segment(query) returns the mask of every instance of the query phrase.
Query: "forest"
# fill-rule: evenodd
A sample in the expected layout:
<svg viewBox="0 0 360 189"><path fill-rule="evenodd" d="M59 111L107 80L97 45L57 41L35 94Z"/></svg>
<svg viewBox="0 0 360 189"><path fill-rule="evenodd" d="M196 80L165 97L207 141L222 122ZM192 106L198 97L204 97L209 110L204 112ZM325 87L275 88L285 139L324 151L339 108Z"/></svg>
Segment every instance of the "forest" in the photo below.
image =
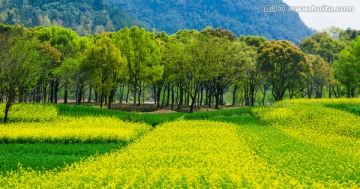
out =
<svg viewBox="0 0 360 189"><path fill-rule="evenodd" d="M261 12L262 6L270 4L279 5L284 3L280 0L257 0L247 1L225 0L220 1L208 0L194 1L166 0L149 0L147 1L135 0L37 0L0 0L0 22L7 24L19 24L28 27L45 26L56 25L72 29L81 35L85 35L107 31L115 32L124 27L130 27L134 25L145 28L150 31L154 30L159 31L163 31L169 34L173 34L182 29L191 29L200 30L208 26L219 27L230 30L238 36L243 35L260 35L264 36L268 39L286 39L295 42L297 45L303 37L311 35L313 31L307 27L296 13L287 12L281 13L265 13Z"/></svg>
<svg viewBox="0 0 360 189"><path fill-rule="evenodd" d="M171 36L163 32L155 33L139 27L123 28L116 32L103 32L99 34L81 36L73 30L57 26L28 28L18 25L1 25L0 25L0 102L6 102L4 122L6 122L6 115L12 105L17 102L56 103L68 103L73 100L78 104L96 102L111 109L114 103L128 103L132 100L134 111L144 103L153 102L160 108L169 107L172 111L188 105L191 113L201 106L206 106L218 109L224 104L250 106L275 101L280 101L286 98L324 98L357 97L359 88L360 58L360 39L358 31L333 28L327 32L319 32L303 39L298 47L291 41L279 40L268 40L261 36L244 36L238 37L230 31L217 28L207 27L201 31L191 30L180 30ZM231 100L225 100L226 96L231 96Z"/></svg>
<svg viewBox="0 0 360 189"><path fill-rule="evenodd" d="M26 27L32 27L41 26L48 27L52 25L55 25L73 29L75 31L80 35L85 35L107 31L116 31L124 27L129 27L135 25L142 26L141 22L131 15L122 10L121 8L107 3L103 0L63 0L59 1L51 0L0 0L0 22L13 25L18 24L23 25Z"/></svg>
<svg viewBox="0 0 360 189"><path fill-rule="evenodd" d="M171 34L175 34L178 30L189 29L201 30L207 26L211 26L215 28L220 27L231 31L238 36L243 35L259 35L264 36L268 39L286 39L294 42L297 44L306 36L311 35L314 31L306 26L300 18L298 14L289 12L277 13L263 13L261 10L264 5L285 5L282 0L252 0L248 1L230 0L199 0L195 1L177 0L149 0L145 1L139 0L107 0L117 5L127 12L133 14L147 26L151 28Z"/></svg>

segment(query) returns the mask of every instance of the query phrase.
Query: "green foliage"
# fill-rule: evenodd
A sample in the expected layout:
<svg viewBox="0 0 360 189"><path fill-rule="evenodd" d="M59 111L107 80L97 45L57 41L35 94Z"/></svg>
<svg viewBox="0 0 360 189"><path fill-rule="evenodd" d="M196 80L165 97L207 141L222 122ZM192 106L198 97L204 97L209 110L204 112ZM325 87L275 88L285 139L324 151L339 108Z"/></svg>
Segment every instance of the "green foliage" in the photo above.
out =
<svg viewBox="0 0 360 189"><path fill-rule="evenodd" d="M344 48L345 44L339 40L331 37L329 33L325 32L317 32L319 33L314 33L311 37L307 37L303 39L302 40L299 47L307 54L310 54L319 55L326 61L331 65L336 59L337 61L337 54Z"/></svg>
<svg viewBox="0 0 360 189"><path fill-rule="evenodd" d="M52 26L48 28L40 28L36 30L37 35L38 39L42 42L48 42L51 46L52 47L56 49L60 52L60 61L62 61L66 59L67 58L76 56L78 52L80 49L80 39L77 33L74 31L70 29L65 28L56 26Z"/></svg>
<svg viewBox="0 0 360 189"><path fill-rule="evenodd" d="M87 35L95 33L99 33L105 31L116 31L126 26L141 25L141 23L134 17L126 13L120 8L107 3L102 0L67 0L53 1L55 0L24 1L2 0L0 8L0 22L8 24L22 24L27 27L42 26L48 27L52 25L63 26L61 27L71 28L76 31L81 35Z"/></svg>
<svg viewBox="0 0 360 189"><path fill-rule="evenodd" d="M142 93L143 87L146 83L153 83L161 79L163 74L164 69L160 62L161 58L160 49L156 42L154 34L148 32L143 28L139 29L139 28L135 26L130 29L129 28L125 28L117 32L114 38L122 54L125 58L127 62L127 67L129 78L129 83L133 86L134 90L134 108L136 108L136 104L137 100L140 104L140 97ZM139 99L136 98L138 94Z"/></svg>
<svg viewBox="0 0 360 189"><path fill-rule="evenodd" d="M307 55L307 57L311 67L311 72L307 80L308 90L308 97L312 99L312 94L313 90L315 90L316 96L316 98L320 98L322 97L323 89L324 85L333 84L335 83L334 75L333 74L330 65L323 58L318 55L313 55L309 54L311 55Z"/></svg>
<svg viewBox="0 0 360 189"><path fill-rule="evenodd" d="M261 46L265 41L266 43L266 38L262 36L241 36L240 39L240 41L242 41L246 43L246 44L250 46L257 47L257 48Z"/></svg>
<svg viewBox="0 0 360 189"><path fill-rule="evenodd" d="M286 41L276 41L272 41L266 42L261 45L258 50L258 55L260 66L260 70L264 73L267 80L272 86L273 95L276 100L279 101L283 99L286 89L293 95L297 92L292 89L298 90L303 85L307 76L310 71L310 66L304 53L297 47L293 43Z"/></svg>
<svg viewBox="0 0 360 189"><path fill-rule="evenodd" d="M339 60L334 63L334 71L336 76L341 83L346 86L348 92L347 95L349 97L355 97L356 90L359 86L360 82L359 78L360 68L360 36L350 43L350 45L340 52L339 56Z"/></svg>
<svg viewBox="0 0 360 189"><path fill-rule="evenodd" d="M85 71L98 92L100 93L101 103L101 108L104 96L105 95L114 95L116 90L116 86L119 80L123 79L126 72L126 68L127 64L126 59L122 55L120 51L115 44L108 36L103 36L95 42L97 43L93 45L85 51L83 59L81 61L81 68Z"/></svg>
<svg viewBox="0 0 360 189"><path fill-rule="evenodd" d="M38 40L32 37L32 33L21 26L14 26L12 27L2 27L0 33L0 42L2 46L0 50L0 90L2 93L1 98L5 96L7 100L4 112L4 122L8 122L8 113L11 107L15 102L16 98L19 97L20 102L27 94L31 93L40 77L41 64L40 54L37 48L39 44Z"/></svg>

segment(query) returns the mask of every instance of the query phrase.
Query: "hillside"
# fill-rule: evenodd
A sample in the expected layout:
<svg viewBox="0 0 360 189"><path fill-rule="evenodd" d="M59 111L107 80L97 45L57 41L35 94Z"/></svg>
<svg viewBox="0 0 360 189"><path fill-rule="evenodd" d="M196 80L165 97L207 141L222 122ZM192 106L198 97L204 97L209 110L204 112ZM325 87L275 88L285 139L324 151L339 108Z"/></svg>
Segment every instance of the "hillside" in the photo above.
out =
<svg viewBox="0 0 360 189"><path fill-rule="evenodd" d="M180 29L195 29L200 30L207 26L219 27L230 30L239 36L242 35L262 35L270 39L286 39L298 43L303 37L311 35L312 31L304 24L297 13L292 13L288 12L282 13L263 13L262 10L263 5L276 5L285 4L280 0L254 0L250 1L238 0L200 0L196 1L184 0L149 0L145 1L141 0L107 0L116 4L129 12L134 14L137 18L145 23L150 27L160 31L165 31L168 33L174 33Z"/></svg>
<svg viewBox="0 0 360 189"><path fill-rule="evenodd" d="M52 0L0 0L0 22L7 24L23 24L27 27L57 25L73 29L82 35L93 34L94 32L111 31L117 30L126 26L141 25L135 17L131 16L122 10L120 7L112 6L102 0L62 0L58 1Z"/></svg>
<svg viewBox="0 0 360 189"><path fill-rule="evenodd" d="M302 38L311 35L312 31L302 22L298 14L289 12L281 13L265 13L261 11L264 5L278 5L283 4L282 0L239 1L235 0L223 0L219 1L211 0L200 0L196 1L182 0L149 0L145 1L139 0L107 0L108 2L104 0L62 0L58 1L52 0L0 0L0 22L7 24L23 24L27 27L57 25L70 28L76 31L81 35L91 34L95 32L110 31L115 31L126 26L140 25L150 29L155 29L158 31L164 31L171 34L176 32L181 29L194 29L201 30L207 26L218 27L230 30L239 36L242 35L262 35L269 39L286 39L299 43ZM114 3L119 6L113 6Z"/></svg>

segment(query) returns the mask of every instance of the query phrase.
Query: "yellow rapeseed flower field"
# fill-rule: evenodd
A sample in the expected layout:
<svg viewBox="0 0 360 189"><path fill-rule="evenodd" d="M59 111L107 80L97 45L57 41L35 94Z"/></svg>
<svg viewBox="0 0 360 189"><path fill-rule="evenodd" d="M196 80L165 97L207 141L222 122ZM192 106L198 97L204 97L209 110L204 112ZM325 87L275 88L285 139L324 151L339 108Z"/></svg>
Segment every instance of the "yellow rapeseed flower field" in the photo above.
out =
<svg viewBox="0 0 360 189"><path fill-rule="evenodd" d="M327 105L341 105L360 106L360 99L335 99L303 100L289 100L278 103L273 107L257 108L253 109L254 114L263 121L275 129L279 130L288 141L292 140L298 143L289 145L288 149L283 148L283 151L289 151L289 153L282 155L280 160L275 160L274 163L286 168L285 172L295 176L305 178L304 174L310 176L323 180L333 180L343 184L349 187L353 185L348 183L358 183L352 186L358 189L360 186L359 180L360 170L360 116L341 110L327 107ZM273 159L277 158L274 152L270 151L267 155ZM293 167L280 165L281 163L285 164L290 161ZM294 152L296 148L297 152Z"/></svg>
<svg viewBox="0 0 360 189"><path fill-rule="evenodd" d="M252 113L256 118L249 114L217 117L233 123L228 123L216 121L178 121L166 123L158 126L150 132L151 128L147 124L128 123L112 118L94 118L90 117L76 118L61 117L47 125L43 123L14 123L0 129L0 137L5 141L19 141L78 142L129 140L147 132L145 136L123 148L104 155L96 155L82 161L70 165L60 170L51 170L43 172L39 172L23 168L0 176L0 188L360 188L360 117L354 114L327 106L335 105L360 106L360 99L322 99L320 100L287 100L268 107L259 107L252 109Z"/></svg>
<svg viewBox="0 0 360 189"><path fill-rule="evenodd" d="M112 142L129 142L152 129L150 125L142 123L135 123L125 122L115 118L103 117L83 117L79 118L61 117L51 122L25 123L25 122L6 124L8 125L0 125L0 141L4 143L33 143L37 142L60 143L89 143Z"/></svg>
<svg viewBox="0 0 360 189"><path fill-rule="evenodd" d="M0 187L11 188L284 188L331 187L340 188L342 185L334 181L318 182L314 179L309 183L302 183L294 177L284 174L281 170L267 162L253 151L247 143L243 134L239 132L239 125L228 123L204 121L178 121L176 122L163 124L136 143L131 144L125 149L101 156L94 157L71 165L59 172L50 171L40 174L33 171L22 170L18 172L13 172L5 177L0 177ZM357 186L353 183L347 183L347 186Z"/></svg>
<svg viewBox="0 0 360 189"><path fill-rule="evenodd" d="M58 115L58 110L56 107L48 105L42 104L34 104L18 103L14 105L10 108L9 115L9 120L19 122L19 121L24 122L31 122L50 121L56 119ZM5 109L5 103L0 103L0 119L4 117L3 113Z"/></svg>

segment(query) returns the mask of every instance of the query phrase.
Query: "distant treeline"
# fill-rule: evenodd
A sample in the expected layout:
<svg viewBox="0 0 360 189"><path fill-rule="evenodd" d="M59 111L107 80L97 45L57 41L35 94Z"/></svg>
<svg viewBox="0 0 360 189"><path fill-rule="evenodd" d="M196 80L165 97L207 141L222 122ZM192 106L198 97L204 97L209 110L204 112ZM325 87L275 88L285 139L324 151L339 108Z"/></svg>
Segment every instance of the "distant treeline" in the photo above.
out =
<svg viewBox="0 0 360 189"><path fill-rule="evenodd" d="M288 41L267 41L263 36L243 36L239 38L228 30L208 27L201 31L191 30L181 30L172 35L150 32L138 27L124 28L116 32L106 32L81 37L73 30L55 26L28 28L17 25L0 25L0 101L7 102L9 107L16 102L40 102L59 103L59 95L65 104L69 98L76 100L77 104L95 101L110 108L114 101L127 102L132 98L135 108L145 101L152 100L161 108L166 106L175 109L190 105L190 111L201 105L218 108L224 104L224 94L232 94L232 105L242 104L247 105L264 104L268 93L277 101L288 98L356 97L359 88L360 58L360 38L357 31L345 31L333 29L328 32L320 32L303 39L299 47Z"/></svg>

